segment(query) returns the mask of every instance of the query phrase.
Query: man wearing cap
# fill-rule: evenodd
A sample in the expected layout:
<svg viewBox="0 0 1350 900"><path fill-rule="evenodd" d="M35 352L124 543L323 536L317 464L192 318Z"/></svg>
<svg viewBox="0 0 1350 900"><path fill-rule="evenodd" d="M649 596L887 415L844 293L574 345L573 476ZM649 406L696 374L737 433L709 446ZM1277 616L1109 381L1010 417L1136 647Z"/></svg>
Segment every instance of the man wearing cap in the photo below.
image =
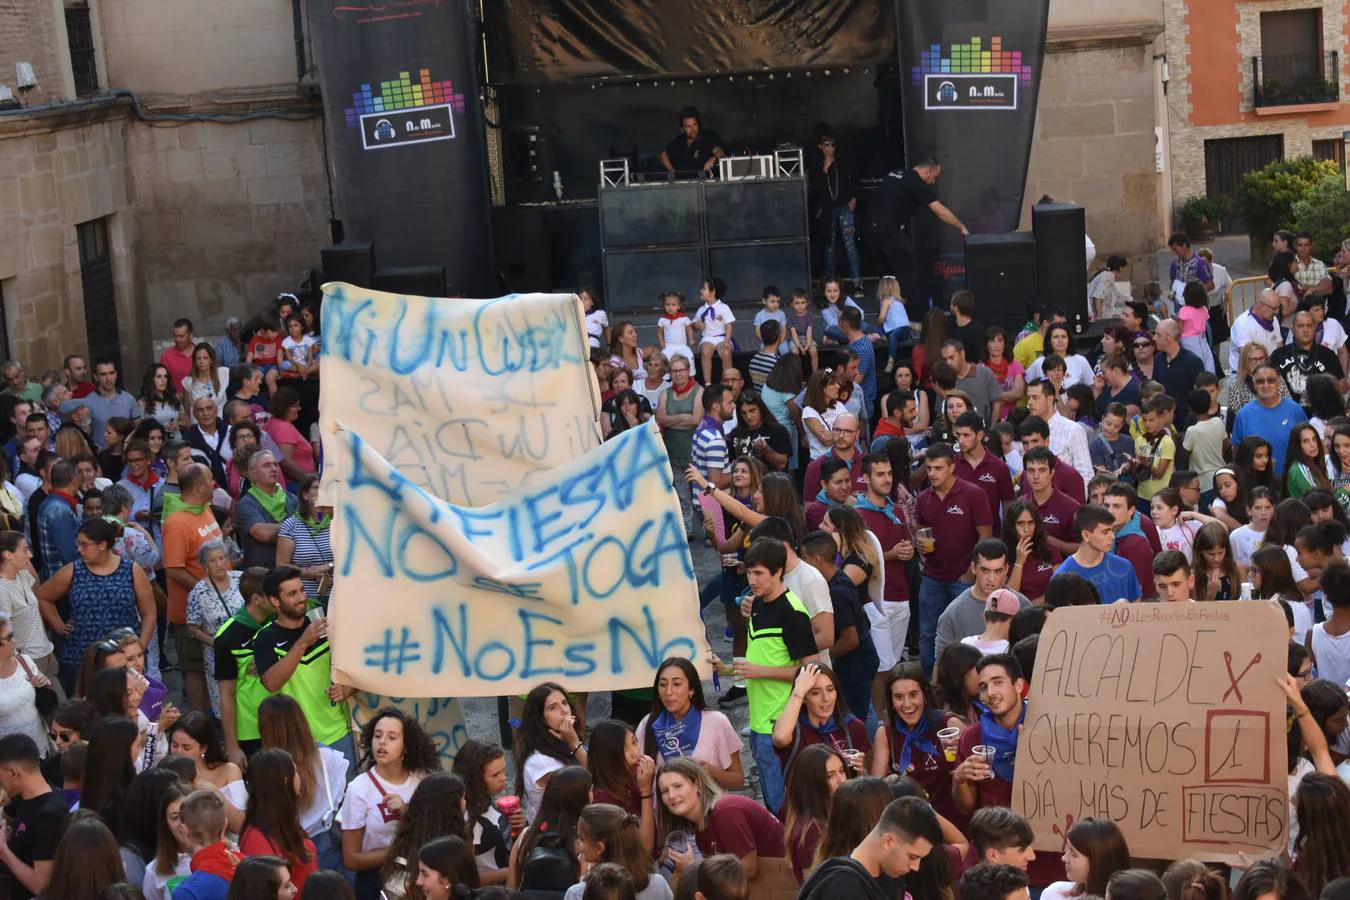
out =
<svg viewBox="0 0 1350 900"><path fill-rule="evenodd" d="M59 435L66 431L75 431L88 447L91 454L96 452L90 440L89 429L91 418L90 406L87 400L71 398L62 403L58 409L61 425L53 436L53 444L59 444Z"/></svg>
<svg viewBox="0 0 1350 900"><path fill-rule="evenodd" d="M243 362L246 357L246 353L241 338L242 323L238 317L232 316L227 319L225 324L226 334L214 346L218 365L228 368Z"/></svg>
<svg viewBox="0 0 1350 900"><path fill-rule="evenodd" d="M972 555L971 572L974 578L973 584L953 600L942 613L938 620L935 641L935 659L940 659L943 651L949 645L961 642L964 638L979 636L985 631L985 612L990 596L1004 587L1010 572L1009 551L1000 539L990 538L977 542ZM1031 607L1031 602L1019 593L1009 591L1018 600L1018 609Z"/></svg>

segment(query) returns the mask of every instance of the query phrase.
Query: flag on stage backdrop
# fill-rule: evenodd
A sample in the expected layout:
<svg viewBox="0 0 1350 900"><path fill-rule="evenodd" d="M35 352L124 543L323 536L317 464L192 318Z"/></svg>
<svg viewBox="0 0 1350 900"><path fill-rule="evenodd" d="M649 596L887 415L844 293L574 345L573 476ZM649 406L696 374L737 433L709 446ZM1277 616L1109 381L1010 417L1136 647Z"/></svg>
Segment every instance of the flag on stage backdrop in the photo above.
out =
<svg viewBox="0 0 1350 900"><path fill-rule="evenodd" d="M1044 59L1049 0L904 0L898 4L906 155L911 164L926 155L936 154L944 167L937 189L940 199L975 233L999 234L1016 230L1021 211L1035 123L1038 92ZM919 274L924 293L937 300L944 296L944 276L953 267L963 271L964 255L961 236L925 211L915 221L915 240L921 267Z"/></svg>

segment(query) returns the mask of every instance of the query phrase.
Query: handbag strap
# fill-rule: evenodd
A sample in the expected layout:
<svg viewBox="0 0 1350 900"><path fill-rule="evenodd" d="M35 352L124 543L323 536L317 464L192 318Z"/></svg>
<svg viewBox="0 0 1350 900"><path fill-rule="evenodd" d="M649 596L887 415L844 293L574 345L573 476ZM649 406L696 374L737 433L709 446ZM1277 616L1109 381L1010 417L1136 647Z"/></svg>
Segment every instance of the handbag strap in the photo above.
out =
<svg viewBox="0 0 1350 900"><path fill-rule="evenodd" d="M367 770L366 774L369 779L376 788L381 798L388 795L389 791L385 787L376 777L373 770Z"/></svg>
<svg viewBox="0 0 1350 900"><path fill-rule="evenodd" d="M322 773L325 791L325 797L329 812L335 811L331 793L331 786L326 764L320 751L319 759L321 772ZM379 782L375 780L376 785L379 786Z"/></svg>
<svg viewBox="0 0 1350 900"><path fill-rule="evenodd" d="M27 677L31 680L34 676L34 672L29 666L23 654L17 652L15 656L20 665L23 669Z"/></svg>

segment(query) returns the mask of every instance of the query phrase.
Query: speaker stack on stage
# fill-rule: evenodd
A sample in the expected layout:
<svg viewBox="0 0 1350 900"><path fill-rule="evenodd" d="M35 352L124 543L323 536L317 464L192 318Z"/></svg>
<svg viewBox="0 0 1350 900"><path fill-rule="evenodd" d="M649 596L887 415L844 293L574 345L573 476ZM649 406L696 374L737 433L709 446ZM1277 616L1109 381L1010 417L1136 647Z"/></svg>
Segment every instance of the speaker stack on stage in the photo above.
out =
<svg viewBox="0 0 1350 900"><path fill-rule="evenodd" d="M976 305L975 319L985 325L1000 325L1012 336L1028 321L1033 310L1049 303L1064 309L1072 330L1076 334L1087 328L1085 248L1085 210L1074 203L1035 204L1032 210L1033 231L996 235L972 235L965 240L967 288L974 294Z"/></svg>
<svg viewBox="0 0 1350 900"><path fill-rule="evenodd" d="M1068 203L1047 203L1032 206L1032 220L1035 237L1037 286L1042 303L1051 303L1064 309L1070 329L1077 335L1088 327L1086 288L1085 231L1085 211L1083 207Z"/></svg>
<svg viewBox="0 0 1350 900"><path fill-rule="evenodd" d="M325 282L343 282L367 288L372 287L375 268L374 248L372 244L367 242L345 241L323 248L321 252L323 278Z"/></svg>
<svg viewBox="0 0 1350 900"><path fill-rule="evenodd" d="M799 151L781 151L754 165L725 167L730 174L726 180L632 181L622 160L603 162L598 198L606 307L612 312L659 309L661 292L672 289L688 291L705 275L718 276L728 283L728 302L758 297L764 285L773 284L785 291L808 286L810 271L807 190ZM698 298L689 297L685 310L692 313Z"/></svg>

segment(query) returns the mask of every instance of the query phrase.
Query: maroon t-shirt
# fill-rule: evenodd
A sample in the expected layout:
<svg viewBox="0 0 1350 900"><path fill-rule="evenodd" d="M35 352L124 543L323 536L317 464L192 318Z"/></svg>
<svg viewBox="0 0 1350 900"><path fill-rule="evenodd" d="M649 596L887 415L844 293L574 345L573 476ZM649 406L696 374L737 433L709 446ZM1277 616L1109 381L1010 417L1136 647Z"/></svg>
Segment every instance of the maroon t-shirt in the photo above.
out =
<svg viewBox="0 0 1350 900"><path fill-rule="evenodd" d="M724 793L717 801L707 818L706 826L695 835L697 845L704 858L724 852L740 857L750 852L757 852L758 856L768 858L783 858L787 856L782 823L762 805L744 796Z"/></svg>
<svg viewBox="0 0 1350 900"><path fill-rule="evenodd" d="M1061 460L1052 471L1052 486L1072 498L1078 499L1080 503L1086 498L1085 484L1080 474L1071 466ZM1020 491L1021 496L1025 498L1030 497L1031 489L1029 482L1024 476L1021 480Z"/></svg>
<svg viewBox="0 0 1350 900"><path fill-rule="evenodd" d="M1162 545L1159 533L1156 525L1153 521L1150 516L1140 514L1139 518L1140 520L1141 528L1147 537L1155 555L1162 552Z"/></svg>
<svg viewBox="0 0 1350 900"><path fill-rule="evenodd" d="M904 740L887 721L887 737L890 754L889 766L892 773L909 776L923 788L935 810L965 831L968 824L968 817L957 809L952 796L952 772L956 764L949 762L941 751L941 743L936 736L936 731L945 726L945 717L929 716L928 738L939 751L934 755L916 747L911 748L910 767L904 772L899 771L899 759Z"/></svg>
<svg viewBox="0 0 1350 900"><path fill-rule="evenodd" d="M808 465L805 475L802 492L804 499L813 500L819 493L821 489L820 480L820 468L824 459L836 457L832 448L829 453L811 461ZM852 487L852 493L857 494L865 493L867 489L867 480L863 472L862 461L865 452L863 448L855 446L854 455L851 461L850 470L853 482Z"/></svg>
<svg viewBox="0 0 1350 900"><path fill-rule="evenodd" d="M605 788L598 786L592 786L593 803L606 803L618 806L634 816L641 816L641 794L635 778L629 789L629 800L624 800L613 794Z"/></svg>
<svg viewBox="0 0 1350 900"><path fill-rule="evenodd" d="M813 820L803 828L798 825L799 835L787 835L789 853L794 873L799 883L804 882L805 874L811 867L822 836L822 829L820 823Z"/></svg>
<svg viewBox="0 0 1350 900"><path fill-rule="evenodd" d="M907 540L913 543L914 539L908 528L903 525L893 522L882 512L858 507L857 512L861 515L868 530L874 534L883 548L883 552L887 552L899 542ZM889 559L884 562L885 577L883 595L884 601L903 602L909 600L906 562L898 559ZM896 516L901 515L896 507Z"/></svg>
<svg viewBox="0 0 1350 900"><path fill-rule="evenodd" d="M1050 559L1042 561L1034 551L1030 553L1023 567L1020 592L1029 599L1033 599L1044 596L1049 583L1062 559L1061 554L1053 547L1048 547Z"/></svg>
<svg viewBox="0 0 1350 900"><path fill-rule="evenodd" d="M1069 543L1076 544L1080 542L1081 536L1075 533L1073 527L1073 517L1083 504L1053 486L1051 495L1044 504L1037 504L1033 494L1027 494L1026 500L1037 507L1045 532L1056 539Z"/></svg>
<svg viewBox="0 0 1350 900"><path fill-rule="evenodd" d="M993 528L993 519L984 490L958 478L954 482L946 497L940 497L930 486L917 497L917 513L920 524L932 528L935 545L934 552L926 556L922 575L943 582L957 582L968 574L974 547L980 539L977 527Z"/></svg>
<svg viewBox="0 0 1350 900"><path fill-rule="evenodd" d="M1113 552L1128 561L1134 569L1142 589L1142 597L1151 597L1156 596L1152 565L1155 554L1148 540L1137 534L1130 534L1117 539Z"/></svg>
<svg viewBox="0 0 1350 900"><path fill-rule="evenodd" d="M1010 503L1015 497L1010 471L1005 463L987 451L979 466L974 468L962 455L957 458L955 466L957 477L982 489L985 493L997 527L999 516L1000 504Z"/></svg>
<svg viewBox="0 0 1350 900"><path fill-rule="evenodd" d="M813 744L829 743L837 750L852 749L870 752L871 743L864 721L852 716L845 725L848 735L847 741L843 733L837 729L826 736L808 725L799 724L797 730L800 740L797 746L797 750ZM793 749L791 744L786 748L774 748L786 777L789 756Z"/></svg>

